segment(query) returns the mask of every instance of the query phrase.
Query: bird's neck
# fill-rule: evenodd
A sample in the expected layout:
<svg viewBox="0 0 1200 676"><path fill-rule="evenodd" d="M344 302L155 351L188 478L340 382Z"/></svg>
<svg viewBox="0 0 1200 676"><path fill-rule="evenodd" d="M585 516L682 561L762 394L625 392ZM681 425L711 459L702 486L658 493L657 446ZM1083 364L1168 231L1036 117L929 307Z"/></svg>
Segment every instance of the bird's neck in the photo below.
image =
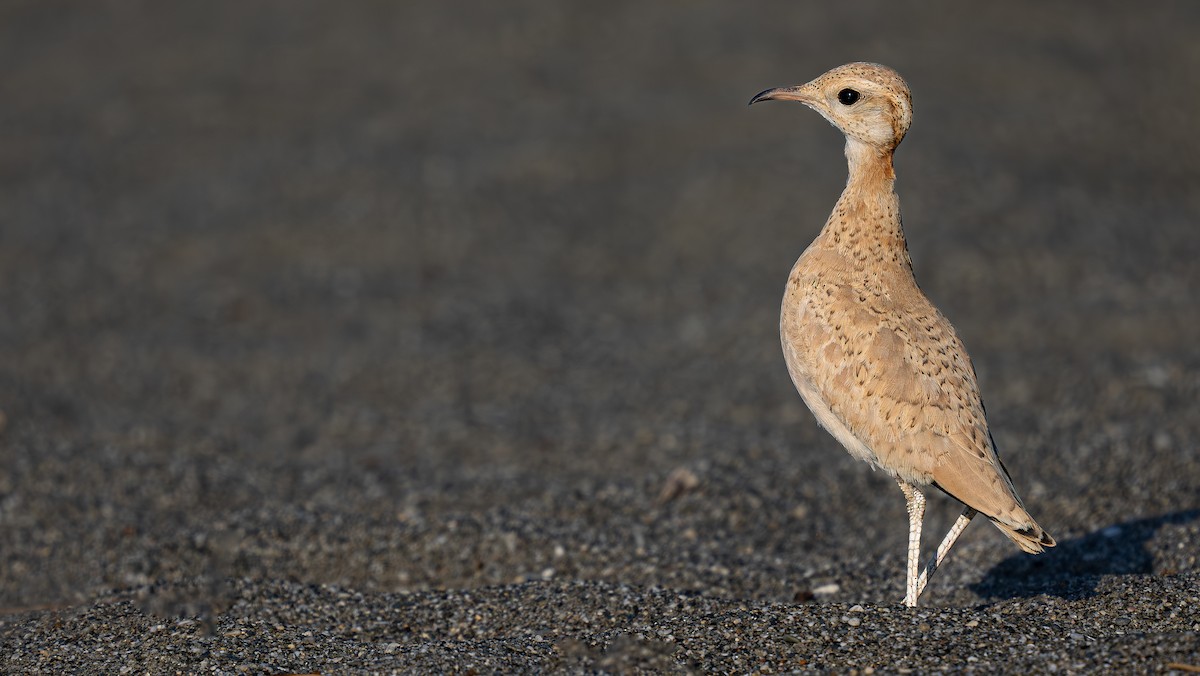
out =
<svg viewBox="0 0 1200 676"><path fill-rule="evenodd" d="M911 272L911 266L901 222L899 201L894 189L894 175L891 150L884 151L848 138L846 148L849 171L848 183L817 240L823 245L834 249L861 265L881 263L900 266Z"/></svg>

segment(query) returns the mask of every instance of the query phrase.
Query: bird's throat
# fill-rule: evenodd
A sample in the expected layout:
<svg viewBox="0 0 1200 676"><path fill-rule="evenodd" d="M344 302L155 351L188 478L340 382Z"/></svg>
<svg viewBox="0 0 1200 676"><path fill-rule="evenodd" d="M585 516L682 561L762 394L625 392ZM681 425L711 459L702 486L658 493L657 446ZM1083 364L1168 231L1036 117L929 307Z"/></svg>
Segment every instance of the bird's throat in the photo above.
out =
<svg viewBox="0 0 1200 676"><path fill-rule="evenodd" d="M880 190L891 191L895 176L893 165L893 149L882 149L876 146L866 144L848 136L845 149L849 173L848 185L861 184L865 188L872 188Z"/></svg>
<svg viewBox="0 0 1200 676"><path fill-rule="evenodd" d="M894 189L895 174L892 165L892 153L848 138L846 149L849 177L846 186L818 239L823 245L834 249L857 264L880 263L887 265L896 265L911 271L911 264L903 231L898 198Z"/></svg>

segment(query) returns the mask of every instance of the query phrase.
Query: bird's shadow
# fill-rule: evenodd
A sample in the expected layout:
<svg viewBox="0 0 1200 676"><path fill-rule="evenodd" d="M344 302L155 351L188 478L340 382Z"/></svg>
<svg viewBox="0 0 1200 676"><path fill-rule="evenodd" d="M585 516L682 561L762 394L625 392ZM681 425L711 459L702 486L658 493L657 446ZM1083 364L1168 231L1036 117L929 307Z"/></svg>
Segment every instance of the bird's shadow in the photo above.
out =
<svg viewBox="0 0 1200 676"><path fill-rule="evenodd" d="M1154 573L1154 558L1145 545L1161 526L1187 523L1200 518L1200 509L1190 509L1152 518L1137 519L1109 526L1080 537L1062 542L1042 555L1032 556L1017 554L1002 561L989 570L979 582L971 585L972 591L985 598L1004 599L1045 594L1071 600L1087 598L1097 595L1097 586L1103 576L1149 574Z"/></svg>

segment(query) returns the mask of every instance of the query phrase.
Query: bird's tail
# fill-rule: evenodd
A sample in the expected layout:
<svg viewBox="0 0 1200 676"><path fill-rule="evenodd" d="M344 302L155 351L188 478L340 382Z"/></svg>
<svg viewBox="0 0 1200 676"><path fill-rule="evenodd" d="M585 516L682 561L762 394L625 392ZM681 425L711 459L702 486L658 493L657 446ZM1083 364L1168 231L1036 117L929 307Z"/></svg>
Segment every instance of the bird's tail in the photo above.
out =
<svg viewBox="0 0 1200 676"><path fill-rule="evenodd" d="M1045 548L1055 546L1056 542L1052 536L1038 525L1025 509L1020 497L1016 493L1009 472L997 455L996 460L999 465L1011 496L1015 499L1018 509L1010 511L1006 516L1005 522L993 517L989 517L999 530L1004 534L1026 553L1036 554L1043 552ZM995 445L989 433L989 439L994 449Z"/></svg>
<svg viewBox="0 0 1200 676"><path fill-rule="evenodd" d="M1042 553L1046 547L1055 547L1057 541L1030 518L1027 526L1016 527L993 518L992 521L996 527L1024 551L1031 554Z"/></svg>

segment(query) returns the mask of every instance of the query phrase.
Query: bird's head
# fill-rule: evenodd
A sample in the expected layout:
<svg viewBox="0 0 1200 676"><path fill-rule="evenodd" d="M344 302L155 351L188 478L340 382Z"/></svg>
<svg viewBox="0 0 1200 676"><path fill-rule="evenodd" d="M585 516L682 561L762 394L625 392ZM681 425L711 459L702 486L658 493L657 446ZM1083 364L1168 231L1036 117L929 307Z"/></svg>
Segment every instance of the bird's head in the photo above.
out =
<svg viewBox="0 0 1200 676"><path fill-rule="evenodd" d="M817 111L849 138L884 151L891 151L901 142L912 120L911 94L905 81L892 69L875 63L857 62L837 67L803 85L773 88L760 93L751 100L750 104L768 100L786 100L797 101Z"/></svg>

